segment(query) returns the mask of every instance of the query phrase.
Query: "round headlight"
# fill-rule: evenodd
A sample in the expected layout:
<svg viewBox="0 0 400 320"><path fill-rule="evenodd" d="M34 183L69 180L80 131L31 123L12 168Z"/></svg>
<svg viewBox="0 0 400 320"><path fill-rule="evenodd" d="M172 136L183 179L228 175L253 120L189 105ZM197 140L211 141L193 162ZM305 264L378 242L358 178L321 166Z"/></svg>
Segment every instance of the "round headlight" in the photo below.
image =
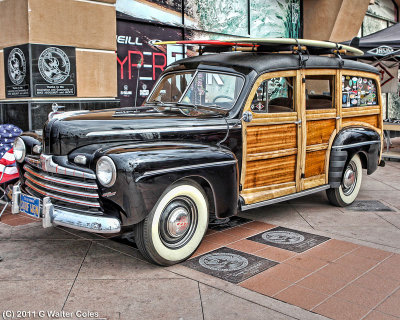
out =
<svg viewBox="0 0 400 320"><path fill-rule="evenodd" d="M17 138L16 138L13 144L13 151L15 159L19 162L23 162L25 158L26 152L26 147L24 141L23 142L22 138L19 137Z"/></svg>
<svg viewBox="0 0 400 320"><path fill-rule="evenodd" d="M96 174L99 181L103 186L107 187L111 187L115 182L116 178L116 174L117 174L115 165L111 158L110 158L106 156L102 156L97 162L96 167Z"/></svg>

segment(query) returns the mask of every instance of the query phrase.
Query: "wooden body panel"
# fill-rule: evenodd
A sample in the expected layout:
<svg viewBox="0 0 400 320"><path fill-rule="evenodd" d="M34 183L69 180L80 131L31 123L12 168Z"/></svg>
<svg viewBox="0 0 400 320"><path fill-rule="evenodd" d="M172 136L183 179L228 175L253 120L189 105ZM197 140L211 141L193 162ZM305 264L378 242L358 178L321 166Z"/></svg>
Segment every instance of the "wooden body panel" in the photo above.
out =
<svg viewBox="0 0 400 320"><path fill-rule="evenodd" d="M240 178L242 187L241 196L246 204L259 202L327 184L329 166L330 150L336 135L343 128L349 126L363 126L377 131L382 136L382 130L383 122L380 96L381 92L379 85L377 89L379 105L374 106L342 108L342 87L341 83L342 75L350 75L358 77L370 77L379 83L379 76L372 74L350 70L336 70L328 69L303 70L275 72L263 75L255 82L243 111L249 111L252 99L260 83L267 79L277 77L296 77L296 84L294 100L296 112L268 114L253 113L253 120L249 123L243 122L243 153L242 174ZM336 103L336 108L311 110L306 110L305 83L301 80L307 75L336 75L332 98Z"/></svg>

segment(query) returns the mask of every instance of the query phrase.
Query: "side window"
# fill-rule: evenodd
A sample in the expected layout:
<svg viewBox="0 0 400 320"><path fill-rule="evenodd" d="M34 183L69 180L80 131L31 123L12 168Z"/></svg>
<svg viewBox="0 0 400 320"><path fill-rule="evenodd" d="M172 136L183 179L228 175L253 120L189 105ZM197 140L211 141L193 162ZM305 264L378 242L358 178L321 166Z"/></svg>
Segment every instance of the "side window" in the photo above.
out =
<svg viewBox="0 0 400 320"><path fill-rule="evenodd" d="M344 75L342 78L342 107L361 107L374 105L378 105L377 92L377 88L375 80L369 78L363 77L359 77L348 75Z"/></svg>
<svg viewBox="0 0 400 320"><path fill-rule="evenodd" d="M260 113L269 113L292 112L295 110L293 100L294 102L294 89L295 77L278 77L263 81L257 90L252 102L251 109L253 112Z"/></svg>
<svg viewBox="0 0 400 320"><path fill-rule="evenodd" d="M331 108L335 108L334 99L335 76L327 75L309 75L305 77L306 99L306 110L324 109Z"/></svg>

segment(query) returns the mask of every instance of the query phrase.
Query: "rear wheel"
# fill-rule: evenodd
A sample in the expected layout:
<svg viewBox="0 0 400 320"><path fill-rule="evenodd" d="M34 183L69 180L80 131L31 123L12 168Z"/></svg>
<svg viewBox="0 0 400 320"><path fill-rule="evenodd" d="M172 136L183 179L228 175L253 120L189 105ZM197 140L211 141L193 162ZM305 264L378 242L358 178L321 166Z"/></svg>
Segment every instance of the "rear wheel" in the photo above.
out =
<svg viewBox="0 0 400 320"><path fill-rule="evenodd" d="M341 184L339 188L332 188L327 190L327 195L329 200L333 205L342 207L347 206L354 202L359 192L361 186L362 178L362 164L360 158L358 154L355 154L349 162L344 171Z"/></svg>
<svg viewBox="0 0 400 320"><path fill-rule="evenodd" d="M140 251L149 261L165 266L178 263L186 259L192 255L200 244L207 229L209 216L207 198L205 193L201 186L193 181L185 180L171 186L165 191L156 204L154 208L144 220L135 226L135 235L136 243Z"/></svg>

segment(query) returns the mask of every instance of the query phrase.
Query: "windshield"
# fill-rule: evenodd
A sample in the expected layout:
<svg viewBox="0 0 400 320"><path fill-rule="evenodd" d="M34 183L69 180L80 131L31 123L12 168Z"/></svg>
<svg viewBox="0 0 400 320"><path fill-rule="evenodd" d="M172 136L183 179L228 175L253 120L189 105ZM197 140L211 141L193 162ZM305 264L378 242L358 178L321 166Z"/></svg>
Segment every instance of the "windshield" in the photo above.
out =
<svg viewBox="0 0 400 320"><path fill-rule="evenodd" d="M175 103L179 102L183 104L207 106L217 106L224 109L230 109L235 102L243 86L244 80L240 77L235 75L200 71L195 74L194 72L183 72L167 75L161 80L148 101L151 102Z"/></svg>

